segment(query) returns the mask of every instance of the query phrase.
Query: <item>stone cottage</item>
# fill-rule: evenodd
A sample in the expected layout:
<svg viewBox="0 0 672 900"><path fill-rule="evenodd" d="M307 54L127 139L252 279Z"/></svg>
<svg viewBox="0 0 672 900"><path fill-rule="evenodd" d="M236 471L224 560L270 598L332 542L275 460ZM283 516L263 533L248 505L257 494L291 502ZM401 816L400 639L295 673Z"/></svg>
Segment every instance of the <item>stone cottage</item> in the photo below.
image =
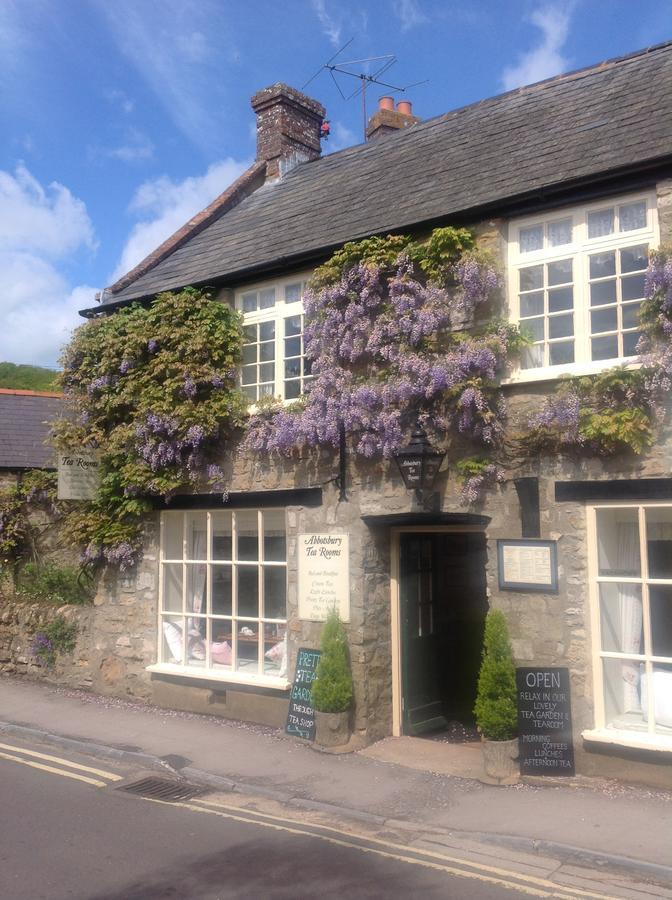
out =
<svg viewBox="0 0 672 900"><path fill-rule="evenodd" d="M471 716L485 612L493 606L507 614L517 665L543 671L568 669L577 770L665 782L672 762L672 482L668 428L644 456L603 461L547 456L515 463L477 509L461 506L457 481L445 463L432 488L439 502L417 503L394 466L325 452L298 461L258 459L230 447L222 461L229 496L213 493L178 497L147 524L144 559L132 576L108 577L96 604L100 626L93 686L152 697L158 703L276 725L284 724L297 648L318 646L325 596L337 599L347 624L355 681L354 731L364 740L419 732ZM391 233L423 234L440 225L470 226L501 261L511 321L524 326L532 341L504 388L513 426L538 406L560 376L595 373L635 357L648 251L672 237L672 42L497 96L423 122L386 99L369 124L368 142L322 157L320 143L325 110L318 102L283 84L275 84L251 98L257 121L257 160L228 190L101 296L86 316L100 315L185 285L207 285L246 317L241 386L253 403L271 394L288 400L300 396L311 373L304 360L302 295L312 271L346 241Z"/></svg>

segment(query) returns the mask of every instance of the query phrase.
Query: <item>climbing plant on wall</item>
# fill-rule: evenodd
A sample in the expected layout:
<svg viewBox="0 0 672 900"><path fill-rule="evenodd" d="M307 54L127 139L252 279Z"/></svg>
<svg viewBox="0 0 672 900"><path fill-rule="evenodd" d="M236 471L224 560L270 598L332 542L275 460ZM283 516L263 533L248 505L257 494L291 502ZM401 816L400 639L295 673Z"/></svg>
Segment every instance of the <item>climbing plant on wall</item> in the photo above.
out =
<svg viewBox="0 0 672 900"><path fill-rule="evenodd" d="M35 545L38 535L38 526L31 520L30 511L39 511L46 514L50 521L55 521L62 513L64 507L56 501L56 474L51 472L36 469L27 471L17 484L8 485L0 489L0 571L11 569L18 560L35 555Z"/></svg>
<svg viewBox="0 0 672 900"><path fill-rule="evenodd" d="M101 485L93 502L76 504L67 519L71 539L85 548L84 561L88 563L108 562L126 568L134 564L141 548L141 520L151 507L152 496L169 497L178 490L193 488L204 481L217 484L222 476L215 463L221 440L244 419L245 401L236 384L236 367L240 358L242 331L240 316L226 304L214 302L206 291L188 288L176 293L162 292L148 307L136 304L120 309L111 315L94 318L79 328L63 354L61 383L69 413L55 424L55 441L60 448L85 446L99 449L101 461Z"/></svg>

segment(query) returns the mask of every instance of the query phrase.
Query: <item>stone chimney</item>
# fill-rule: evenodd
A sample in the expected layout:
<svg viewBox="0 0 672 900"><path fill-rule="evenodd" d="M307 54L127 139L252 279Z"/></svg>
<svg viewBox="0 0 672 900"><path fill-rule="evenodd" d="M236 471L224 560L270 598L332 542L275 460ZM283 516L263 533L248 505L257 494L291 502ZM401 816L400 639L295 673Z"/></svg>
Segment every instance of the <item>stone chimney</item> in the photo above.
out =
<svg viewBox="0 0 672 900"><path fill-rule="evenodd" d="M257 137L257 162L266 162L266 179L274 179L280 177L298 163L318 158L321 154L320 138L325 109L320 103L283 83L276 83L256 93L250 101L257 117L256 133Z"/></svg>
<svg viewBox="0 0 672 900"><path fill-rule="evenodd" d="M394 131L410 127L422 120L412 114L412 104L408 101L399 101L394 109L394 101L392 97L386 96L379 99L379 107L369 121L366 131L367 140L375 140Z"/></svg>

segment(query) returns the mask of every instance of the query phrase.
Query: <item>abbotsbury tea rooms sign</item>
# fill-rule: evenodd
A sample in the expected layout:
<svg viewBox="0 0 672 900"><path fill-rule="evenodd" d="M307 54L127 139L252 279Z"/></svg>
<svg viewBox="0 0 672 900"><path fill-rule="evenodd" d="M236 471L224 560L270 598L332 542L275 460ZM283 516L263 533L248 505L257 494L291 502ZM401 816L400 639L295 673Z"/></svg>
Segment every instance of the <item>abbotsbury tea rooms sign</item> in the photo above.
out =
<svg viewBox="0 0 672 900"><path fill-rule="evenodd" d="M99 461L98 454L90 449L62 451L58 453L58 483L57 496L59 500L89 500L94 498L99 484Z"/></svg>
<svg viewBox="0 0 672 900"><path fill-rule="evenodd" d="M330 611L335 608L343 621L349 621L350 613L349 552L349 534L300 534L298 538L298 575L299 617L306 620L325 621Z"/></svg>

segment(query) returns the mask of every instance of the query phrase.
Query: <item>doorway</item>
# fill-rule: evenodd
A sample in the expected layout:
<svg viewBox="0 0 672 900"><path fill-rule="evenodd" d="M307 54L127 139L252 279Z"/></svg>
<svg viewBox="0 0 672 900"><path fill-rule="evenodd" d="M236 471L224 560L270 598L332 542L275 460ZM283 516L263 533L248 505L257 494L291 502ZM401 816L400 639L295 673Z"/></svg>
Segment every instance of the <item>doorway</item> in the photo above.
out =
<svg viewBox="0 0 672 900"><path fill-rule="evenodd" d="M429 734L459 723L467 728L473 726L473 712L480 661L485 616L488 608L486 590L486 540L484 532L418 532L401 532L399 536L399 635L401 694L401 733L409 735Z"/></svg>

